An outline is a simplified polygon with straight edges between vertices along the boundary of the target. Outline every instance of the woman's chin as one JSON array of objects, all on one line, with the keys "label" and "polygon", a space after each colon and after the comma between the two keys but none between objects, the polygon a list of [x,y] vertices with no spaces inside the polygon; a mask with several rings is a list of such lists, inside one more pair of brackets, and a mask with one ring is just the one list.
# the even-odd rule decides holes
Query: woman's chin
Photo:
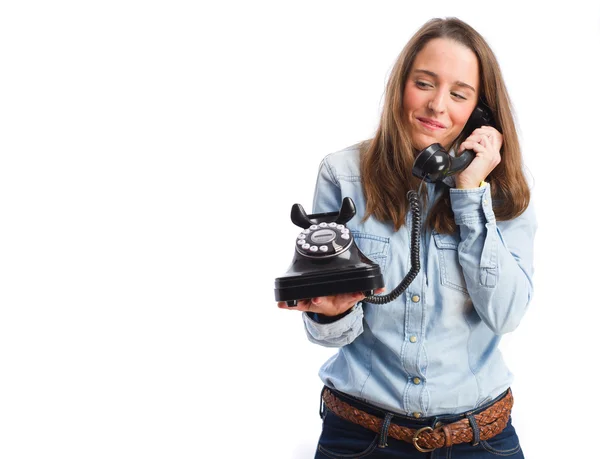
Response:
[{"label": "woman's chin", "polygon": [[443,141],[442,140],[429,137],[425,137],[427,138],[422,138],[416,139],[412,142],[413,146],[417,152],[420,152],[430,146],[436,143],[437,143],[441,145],[445,148],[446,148]]},{"label": "woman's chin", "polygon": [[432,139],[428,139],[426,140],[422,140],[417,142],[413,142],[414,147],[417,152],[418,153],[425,149],[436,142],[436,141]]},{"label": "woman's chin", "polygon": [[422,135],[417,135],[412,138],[412,142],[413,146],[416,150],[421,151],[433,144],[439,142],[438,140],[430,136],[419,133]]}]

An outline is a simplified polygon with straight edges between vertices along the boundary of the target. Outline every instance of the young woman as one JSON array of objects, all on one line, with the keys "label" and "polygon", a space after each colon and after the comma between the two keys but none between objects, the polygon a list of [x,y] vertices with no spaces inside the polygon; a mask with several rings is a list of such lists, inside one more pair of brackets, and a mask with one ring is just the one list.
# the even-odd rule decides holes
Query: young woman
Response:
[{"label": "young woman", "polygon": [[[340,350],[321,367],[323,428],[315,458],[403,458],[446,457],[461,458],[524,457],[509,416],[512,406],[511,375],[497,347],[502,335],[516,329],[532,297],[533,243],[536,226],[510,103],[496,58],[482,36],[464,22],[454,18],[429,20],[410,40],[398,58],[389,79],[381,121],[373,139],[326,156],[321,165],[315,190],[313,213],[338,211],[345,196],[353,198],[358,213],[348,224],[359,250],[381,266],[388,291],[397,286],[410,269],[410,229],[413,216],[406,199],[407,191],[418,189],[422,182],[411,174],[417,152],[436,142],[458,156],[466,149],[475,151],[475,158],[463,171],[453,176],[454,182],[422,185],[421,270],[404,293],[392,302],[383,305],[369,304],[362,293],[315,298],[292,308],[281,302],[279,308],[301,310],[309,340]],[[462,132],[477,105],[488,108],[495,125]]]}]

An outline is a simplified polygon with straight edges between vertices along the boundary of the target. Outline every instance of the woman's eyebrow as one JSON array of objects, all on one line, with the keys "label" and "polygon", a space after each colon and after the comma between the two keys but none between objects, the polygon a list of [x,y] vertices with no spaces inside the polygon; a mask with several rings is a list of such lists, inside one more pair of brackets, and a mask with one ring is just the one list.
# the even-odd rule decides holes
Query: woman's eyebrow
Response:
[{"label": "woman's eyebrow", "polygon": [[[419,73],[423,73],[428,75],[434,78],[438,78],[438,75],[434,72],[428,70],[422,69],[415,69],[414,72]],[[474,88],[470,85],[464,82],[458,80],[453,83],[454,84],[461,87],[472,90],[474,92],[476,92]]]}]

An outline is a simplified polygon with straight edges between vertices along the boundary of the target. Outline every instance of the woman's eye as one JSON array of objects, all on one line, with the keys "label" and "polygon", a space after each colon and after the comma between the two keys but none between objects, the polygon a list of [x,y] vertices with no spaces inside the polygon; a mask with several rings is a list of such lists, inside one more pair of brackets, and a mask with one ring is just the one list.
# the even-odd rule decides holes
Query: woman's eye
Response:
[{"label": "woman's eye", "polygon": [[452,92],[451,95],[462,100],[466,100],[466,97],[465,97],[461,94],[454,92]]},{"label": "woman's eye", "polygon": [[420,88],[431,88],[432,86],[432,85],[426,82],[420,81],[416,81],[416,86]]}]

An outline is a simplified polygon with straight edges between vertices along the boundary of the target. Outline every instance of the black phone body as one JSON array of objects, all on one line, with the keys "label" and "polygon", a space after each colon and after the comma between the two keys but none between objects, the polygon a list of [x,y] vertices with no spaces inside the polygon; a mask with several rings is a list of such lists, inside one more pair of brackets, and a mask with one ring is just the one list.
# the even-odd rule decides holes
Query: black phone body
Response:
[{"label": "black phone body", "polygon": [[361,291],[367,296],[373,295],[376,290],[384,286],[384,280],[379,265],[364,255],[355,243],[351,232],[345,225],[357,212],[352,198],[345,197],[338,212],[333,212],[308,215],[300,204],[293,204],[291,212],[291,221],[304,230],[297,236],[293,260],[287,272],[275,280],[275,301],[285,301],[288,306],[296,306],[298,300]]},{"label": "black phone body", "polygon": [[[418,154],[415,160],[412,171],[413,175],[429,183],[434,183],[442,181],[448,177],[466,169],[475,157],[475,152],[471,150],[465,150],[459,157],[453,157],[446,151],[442,145],[438,143],[434,143],[423,150]],[[459,137],[462,141],[476,129],[483,126],[494,126],[493,118],[490,110],[481,103],[476,106]]]}]

